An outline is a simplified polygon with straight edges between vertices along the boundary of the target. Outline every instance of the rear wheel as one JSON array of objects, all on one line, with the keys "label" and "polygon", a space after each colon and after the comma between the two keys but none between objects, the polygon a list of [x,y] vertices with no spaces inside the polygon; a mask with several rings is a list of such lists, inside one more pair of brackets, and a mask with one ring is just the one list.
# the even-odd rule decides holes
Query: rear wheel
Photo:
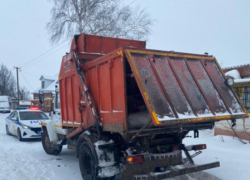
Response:
[{"label": "rear wheel", "polygon": [[83,141],[79,148],[79,155],[78,153],[79,160],[79,164],[81,173],[83,180],[114,180],[115,178],[115,176],[102,178],[98,177],[98,160],[94,146],[93,146],[87,143],[89,142]]},{"label": "rear wheel", "polygon": [[85,180],[97,180],[98,178],[98,171],[97,167],[98,163],[97,157],[94,148],[93,150],[85,140],[80,146],[79,151],[79,164],[82,177]]},{"label": "rear wheel", "polygon": [[54,148],[51,142],[50,141],[47,131],[44,131],[42,134],[42,145],[46,153],[52,155],[57,155],[61,152],[62,148],[62,145],[57,146],[60,148],[58,149]]},{"label": "rear wheel", "polygon": [[9,131],[8,125],[6,125],[6,133],[7,135],[11,135]]},{"label": "rear wheel", "polygon": [[20,129],[18,127],[17,132],[17,136],[19,141],[23,141],[23,140]]}]

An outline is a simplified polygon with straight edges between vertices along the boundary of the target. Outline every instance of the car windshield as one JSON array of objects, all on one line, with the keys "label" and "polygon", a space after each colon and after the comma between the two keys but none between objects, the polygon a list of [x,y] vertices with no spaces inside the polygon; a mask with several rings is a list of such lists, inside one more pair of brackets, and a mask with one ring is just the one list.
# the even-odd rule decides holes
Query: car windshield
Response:
[{"label": "car windshield", "polygon": [[49,119],[47,115],[45,113],[41,112],[19,112],[20,116],[20,120],[42,120]]}]

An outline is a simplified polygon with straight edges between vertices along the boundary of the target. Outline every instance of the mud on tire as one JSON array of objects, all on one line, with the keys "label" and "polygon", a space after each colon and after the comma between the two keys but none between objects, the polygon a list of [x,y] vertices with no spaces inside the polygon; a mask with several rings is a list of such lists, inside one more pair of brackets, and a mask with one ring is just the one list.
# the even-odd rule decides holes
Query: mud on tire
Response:
[{"label": "mud on tire", "polygon": [[57,155],[61,152],[62,148],[62,146],[59,146],[59,149],[54,148],[51,143],[49,139],[49,137],[47,131],[43,131],[42,134],[42,144],[43,148],[47,154],[53,155]]}]

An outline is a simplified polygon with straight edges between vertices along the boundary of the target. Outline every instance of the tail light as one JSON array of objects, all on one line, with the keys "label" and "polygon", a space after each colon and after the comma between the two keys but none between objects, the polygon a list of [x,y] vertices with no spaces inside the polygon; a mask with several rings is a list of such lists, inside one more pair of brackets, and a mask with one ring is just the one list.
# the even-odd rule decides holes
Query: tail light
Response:
[{"label": "tail light", "polygon": [[206,144],[201,144],[199,145],[194,145],[194,149],[195,151],[200,150],[206,149]]},{"label": "tail light", "polygon": [[127,162],[135,164],[140,164],[144,162],[144,160],[142,156],[134,156],[130,157],[127,157]]},{"label": "tail light", "polygon": [[179,146],[173,146],[172,149],[172,151],[176,151],[179,150]]}]

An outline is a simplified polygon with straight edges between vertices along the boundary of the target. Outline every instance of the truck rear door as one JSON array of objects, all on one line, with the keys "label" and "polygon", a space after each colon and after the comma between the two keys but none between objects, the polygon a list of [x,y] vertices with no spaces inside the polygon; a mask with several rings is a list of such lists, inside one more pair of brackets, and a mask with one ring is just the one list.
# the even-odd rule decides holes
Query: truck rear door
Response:
[{"label": "truck rear door", "polygon": [[126,48],[125,53],[145,102],[155,125],[170,125],[203,122],[227,119],[248,117],[248,114],[235,95],[231,88],[225,85],[225,77],[215,58],[211,56],[189,54],[168,52],[163,52],[151,50],[139,50]]}]

